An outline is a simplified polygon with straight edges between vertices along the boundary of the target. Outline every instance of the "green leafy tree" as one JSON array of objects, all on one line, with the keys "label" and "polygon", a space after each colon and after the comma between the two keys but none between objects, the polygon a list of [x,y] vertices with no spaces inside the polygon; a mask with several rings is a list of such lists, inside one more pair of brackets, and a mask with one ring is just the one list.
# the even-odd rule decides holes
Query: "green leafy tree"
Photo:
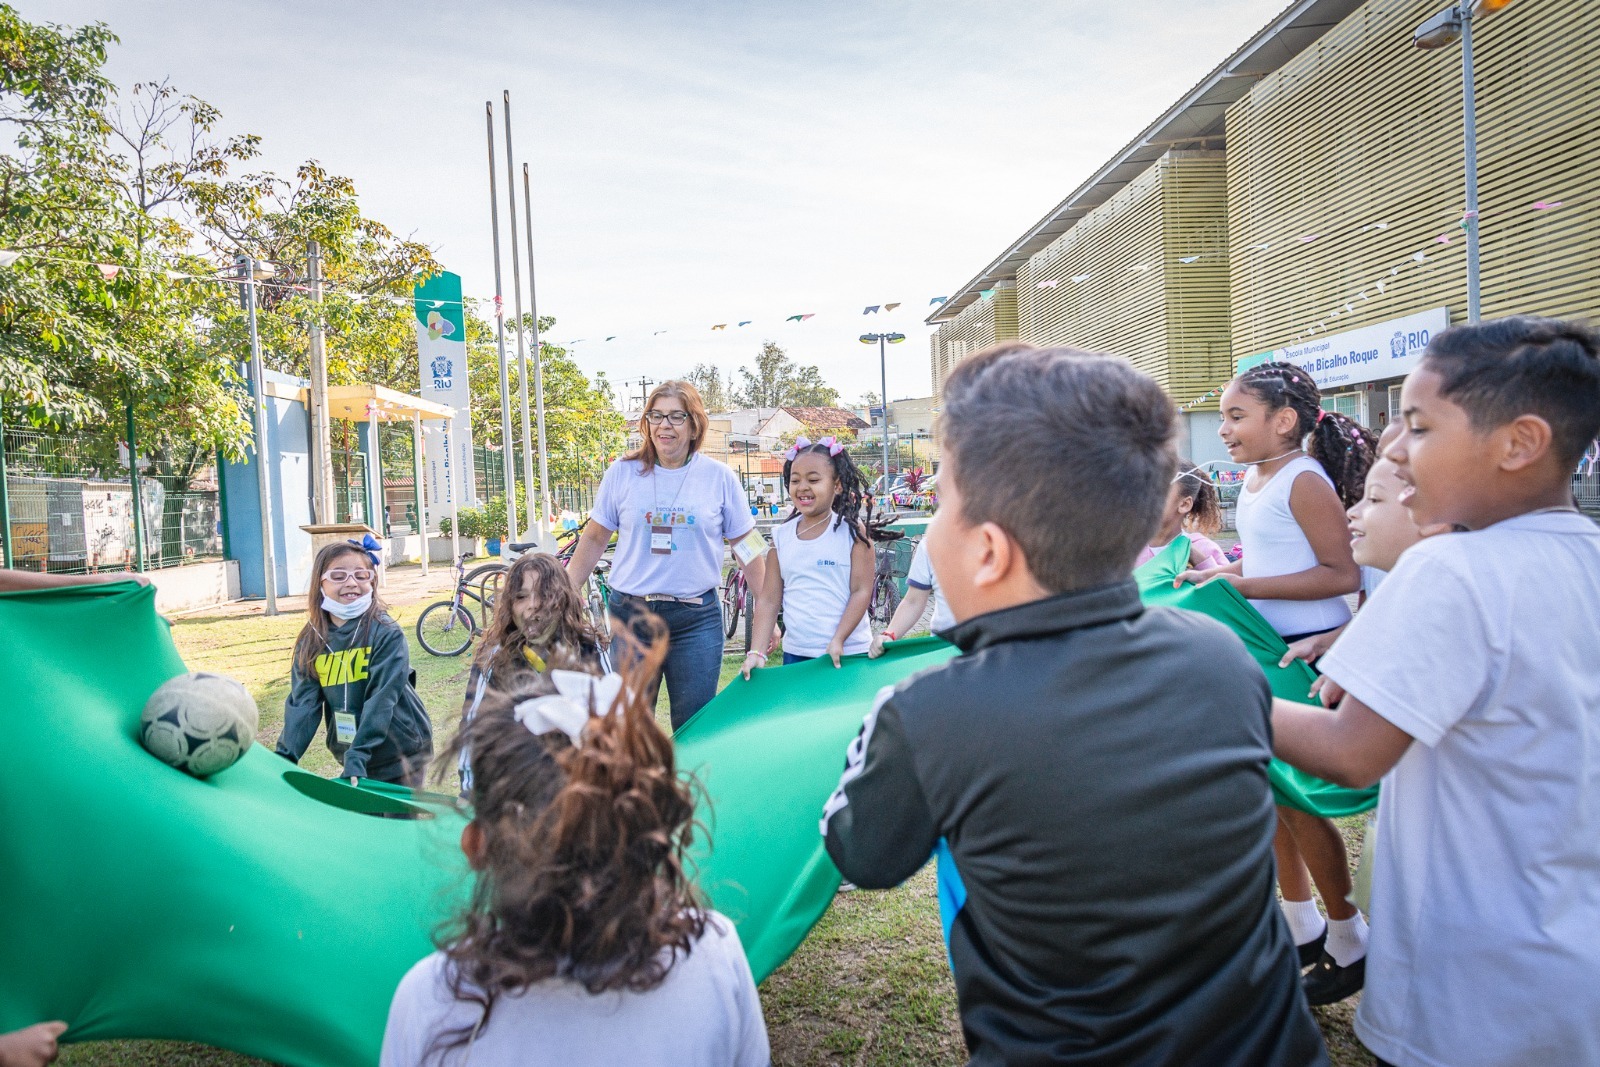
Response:
[{"label": "green leafy tree", "polygon": [[730,410],[736,403],[734,399],[735,389],[730,375],[726,375],[713,363],[700,363],[681,377],[696,387],[708,412],[718,412]]},{"label": "green leafy tree", "polygon": [[735,403],[749,407],[818,406],[837,406],[840,394],[824,382],[819,369],[814,366],[798,366],[776,342],[765,341],[752,366],[739,368],[741,384],[734,394]]}]

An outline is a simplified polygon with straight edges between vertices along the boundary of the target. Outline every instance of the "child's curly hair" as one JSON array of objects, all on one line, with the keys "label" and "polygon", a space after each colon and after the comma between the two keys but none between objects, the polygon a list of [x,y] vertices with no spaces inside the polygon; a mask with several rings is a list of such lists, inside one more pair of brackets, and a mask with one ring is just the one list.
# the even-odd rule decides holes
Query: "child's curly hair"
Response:
[{"label": "child's curly hair", "polygon": [[650,644],[628,649],[624,690],[611,713],[591,717],[578,746],[558,731],[535,736],[513,713],[518,703],[553,693],[548,679],[524,670],[505,690],[492,693],[436,760],[436,779],[451,771],[462,748],[470,748],[473,820],[482,833],[483,851],[469,905],[435,935],[449,960],[448,979],[455,998],[482,1006],[476,1026],[439,1035],[440,1052],[466,1044],[488,1022],[498,998],[555,976],[579,983],[592,994],[615,990],[647,991],[660,985],[678,958],[689,954],[709,919],[685,869],[684,853],[692,839],[694,800],[690,781],[675,769],[673,743],[656,724],[647,694],[667,651],[665,627],[650,617],[642,621]]},{"label": "child's curly hair", "polygon": [[1205,471],[1199,468],[1189,459],[1180,456],[1178,463],[1178,473],[1174,480],[1179,500],[1192,500],[1193,504],[1185,517],[1184,527],[1208,535],[1217,533],[1221,528],[1223,519],[1218,490]]},{"label": "child's curly hair", "polygon": [[[519,557],[509,569],[496,594],[494,614],[480,644],[475,664],[503,676],[528,667],[527,651],[531,650],[550,666],[578,670],[594,668],[594,651],[599,647],[600,635],[560,561],[547,553],[532,553]],[[539,633],[526,633],[515,618],[514,603],[524,595],[532,595],[539,603],[536,615],[543,627]]]}]

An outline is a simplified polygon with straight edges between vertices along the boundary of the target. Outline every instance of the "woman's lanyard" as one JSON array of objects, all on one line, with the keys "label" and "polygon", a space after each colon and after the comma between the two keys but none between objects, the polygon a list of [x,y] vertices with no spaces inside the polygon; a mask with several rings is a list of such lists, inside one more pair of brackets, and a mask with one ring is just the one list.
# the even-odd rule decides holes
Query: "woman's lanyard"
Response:
[{"label": "woman's lanyard", "polygon": [[[650,528],[650,552],[654,555],[670,555],[676,549],[673,537],[673,525],[661,523],[662,514],[659,499],[659,483],[657,479],[660,468],[658,464],[651,474],[654,505],[652,514],[655,519]],[[672,499],[668,506],[668,511],[675,511],[677,502],[688,479],[688,467],[693,458],[692,454],[684,464],[682,477]]]}]

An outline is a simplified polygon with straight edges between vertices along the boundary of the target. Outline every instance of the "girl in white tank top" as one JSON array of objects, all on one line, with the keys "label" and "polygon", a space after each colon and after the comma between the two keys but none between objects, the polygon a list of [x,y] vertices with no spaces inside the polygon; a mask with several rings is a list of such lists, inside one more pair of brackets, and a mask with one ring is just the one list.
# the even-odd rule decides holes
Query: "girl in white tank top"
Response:
[{"label": "girl in white tank top", "polygon": [[867,653],[872,639],[867,614],[874,568],[874,556],[867,529],[860,517],[867,498],[866,482],[842,446],[830,436],[814,445],[802,436],[787,453],[784,476],[795,512],[773,531],[774,551],[767,559],[762,598],[756,604],[752,627],[754,648],[748,653],[740,673],[748,679],[753,669],[766,665],[766,635],[773,633],[780,607],[784,618],[784,664],[827,656],[837,668],[842,656]]},{"label": "girl in white tank top", "polygon": [[[1197,582],[1218,578],[1232,582],[1279,634],[1289,641],[1342,626],[1351,616],[1343,597],[1360,589],[1361,574],[1352,556],[1345,510],[1359,498],[1375,452],[1374,435],[1343,415],[1321,410],[1320,391],[1308,372],[1290,363],[1268,362],[1244,372],[1224,389],[1219,432],[1233,460],[1253,468],[1240,493],[1236,521],[1243,551],[1241,561],[1223,567],[1187,572],[1181,578]],[[1348,858],[1339,830],[1329,819],[1281,805],[1275,851],[1284,914],[1304,965],[1315,965],[1304,980],[1308,1003],[1318,1006],[1346,998],[1363,986],[1367,929],[1362,915],[1347,902],[1352,886]],[[1327,922],[1312,899],[1313,882],[1323,899]]]}]

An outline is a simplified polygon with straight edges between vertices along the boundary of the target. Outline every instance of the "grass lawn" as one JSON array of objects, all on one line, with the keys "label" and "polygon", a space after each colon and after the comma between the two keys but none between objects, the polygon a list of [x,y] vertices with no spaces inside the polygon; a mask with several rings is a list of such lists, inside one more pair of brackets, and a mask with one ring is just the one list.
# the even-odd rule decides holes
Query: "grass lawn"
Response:
[{"label": "grass lawn", "polygon": [[[761,993],[775,1065],[850,1064],[920,1066],[964,1064],[965,1054],[938,918],[931,865],[895,891],[842,893],[797,953],[762,984]],[[260,741],[271,748],[281,731],[291,646],[304,616],[288,615],[270,619],[257,616],[188,618],[173,622],[173,637],[189,668],[227,673],[243,682],[256,698],[261,714]],[[75,1067],[245,1067],[262,1061],[193,1044],[145,1041],[116,1041],[64,1046],[60,1062]],[[437,738],[445,736],[460,708],[468,671],[468,656],[442,660],[420,650],[412,629],[425,601],[391,610],[407,633],[420,693],[431,714]],[[1365,1067],[1373,1062],[1350,1031],[1354,1001],[1328,1009],[1315,1009],[1336,1067]],[[332,778],[340,769],[318,737],[301,763],[306,769]],[[1359,850],[1358,820],[1345,820],[1353,858]],[[737,674],[737,656],[724,659],[722,685]],[[657,717],[666,725],[664,696]]]}]

